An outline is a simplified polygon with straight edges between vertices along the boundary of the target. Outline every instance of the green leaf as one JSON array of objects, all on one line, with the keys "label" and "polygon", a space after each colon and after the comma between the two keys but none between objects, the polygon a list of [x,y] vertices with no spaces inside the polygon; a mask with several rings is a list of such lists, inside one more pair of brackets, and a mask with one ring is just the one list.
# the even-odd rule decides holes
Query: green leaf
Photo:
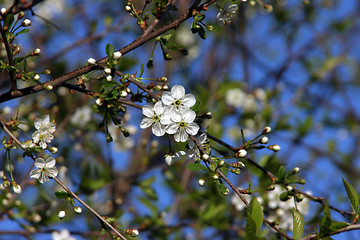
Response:
[{"label": "green leaf", "polygon": [[324,213],[321,224],[319,232],[319,237],[323,237],[327,235],[331,232],[330,228],[331,222],[331,216],[329,206],[326,204],[324,208]]},{"label": "green leaf", "polygon": [[255,196],[251,199],[248,210],[248,212],[255,223],[256,225],[256,232],[258,232],[263,222],[263,211],[262,207]]},{"label": "green leaf", "polygon": [[286,172],[285,168],[282,164],[278,170],[278,174],[277,175],[278,179],[278,183],[280,183],[284,181],[286,173]]},{"label": "green leaf", "polygon": [[191,107],[191,111],[192,110],[196,112],[200,104],[199,100],[198,102],[197,100],[195,104],[194,105],[194,106]]},{"label": "green leaf", "polygon": [[206,33],[203,27],[201,25],[199,29],[198,28],[198,32],[199,36],[203,39],[206,39],[207,35],[206,37]]},{"label": "green leaf", "polygon": [[346,181],[346,180],[342,178],[345,188],[351,204],[352,208],[355,214],[356,213],[357,213],[359,205],[359,197],[353,186]]},{"label": "green leaf", "polygon": [[191,163],[187,165],[187,168],[192,171],[201,171],[199,170],[209,171],[207,167],[198,163]]},{"label": "green leaf", "polygon": [[330,230],[332,231],[336,231],[340,229],[344,228],[350,225],[349,223],[345,222],[335,222],[330,225]]},{"label": "green leaf", "polygon": [[4,24],[4,26],[10,27],[9,28],[9,30],[11,26],[14,21],[14,15],[12,14],[8,14],[6,17]]},{"label": "green leaf", "polygon": [[293,216],[293,238],[296,239],[300,239],[302,237],[304,230],[304,219],[300,212],[296,209],[294,207],[292,212]]},{"label": "green leaf", "polygon": [[144,71],[144,64],[141,64],[140,75],[139,73],[139,78],[143,75]]},{"label": "green leaf", "polygon": [[15,34],[15,36],[17,36],[21,34],[23,34],[29,32],[29,29],[24,29],[20,31]]},{"label": "green leaf", "polygon": [[249,213],[248,212],[246,219],[246,228],[245,226],[246,238],[248,240],[255,240],[256,238],[256,232],[257,232],[256,228],[256,223],[252,217],[251,217]]},{"label": "green leaf", "polygon": [[110,62],[111,61],[113,60],[113,56],[115,51],[114,46],[109,43],[106,45],[105,51],[106,49],[107,58],[108,56]]},{"label": "green leaf", "polygon": [[55,191],[55,196],[60,199],[66,199],[64,198],[68,197],[68,193],[64,191],[57,191],[56,193]]}]

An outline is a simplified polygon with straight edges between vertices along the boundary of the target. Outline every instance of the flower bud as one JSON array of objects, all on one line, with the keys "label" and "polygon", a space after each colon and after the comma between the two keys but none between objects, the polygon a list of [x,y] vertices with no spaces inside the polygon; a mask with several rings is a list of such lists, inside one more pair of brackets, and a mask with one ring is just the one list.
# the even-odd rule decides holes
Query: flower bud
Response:
[{"label": "flower bud", "polygon": [[218,165],[219,167],[223,167],[225,165],[225,161],[224,160],[220,160],[222,161],[219,161]]},{"label": "flower bud", "polygon": [[33,78],[33,79],[37,81],[38,80],[40,79],[40,75],[39,74],[35,74]]},{"label": "flower bud", "polygon": [[226,187],[224,192],[222,193],[226,196],[228,196],[230,192],[229,188]]},{"label": "flower bud", "polygon": [[20,185],[18,185],[15,181],[13,182],[12,183],[12,189],[14,193],[21,194],[22,190]]},{"label": "flower bud", "polygon": [[109,68],[105,68],[104,71],[106,74],[111,74],[111,69]]},{"label": "flower bud", "polygon": [[53,85],[47,84],[45,84],[44,87],[46,90],[52,90],[53,89]]},{"label": "flower bud", "polygon": [[96,101],[95,101],[98,106],[101,106],[103,104],[103,100],[101,98],[97,98]]},{"label": "flower bud", "polygon": [[215,180],[218,180],[219,179],[219,175],[215,174],[211,177]]},{"label": "flower bud", "polygon": [[168,85],[163,85],[162,88],[162,90],[166,91],[170,90],[169,89]]},{"label": "flower bud", "polygon": [[127,5],[125,8],[125,9],[127,12],[131,12],[132,10],[131,6]]},{"label": "flower bud", "polygon": [[72,209],[78,214],[82,213],[82,208],[77,206],[76,206]]},{"label": "flower bud", "polygon": [[263,136],[260,140],[261,145],[262,144],[264,144],[268,143],[268,139],[269,140],[267,136]]},{"label": "flower bud", "polygon": [[33,51],[33,55],[39,55],[41,53],[41,49],[37,48]]},{"label": "flower bud", "polygon": [[271,191],[275,189],[275,185],[273,184],[269,186],[266,188],[266,190]]},{"label": "flower bud", "polygon": [[202,157],[203,160],[206,161],[210,159],[208,158],[210,158],[208,154],[203,154]]},{"label": "flower bud", "polygon": [[2,184],[4,188],[6,188],[10,187],[11,183],[7,178],[3,180],[3,184]]},{"label": "flower bud", "polygon": [[7,13],[7,9],[5,8],[1,8],[0,13],[1,11],[1,15],[5,15]]},{"label": "flower bud", "polygon": [[304,195],[302,194],[297,194],[296,193],[295,198],[297,202],[300,202],[304,199]]},{"label": "flower bud", "polygon": [[212,117],[212,113],[210,112],[208,112],[205,114],[207,119],[211,119]]},{"label": "flower bud", "polygon": [[267,126],[263,129],[263,134],[269,134],[271,131],[271,127]]},{"label": "flower bud", "polygon": [[59,219],[62,219],[66,217],[66,212],[64,210],[60,210],[62,211],[59,211],[58,215],[57,215]]},{"label": "flower bud", "polygon": [[19,19],[23,18],[25,15],[26,14],[22,11],[20,11],[17,17]]},{"label": "flower bud", "polygon": [[96,64],[96,60],[93,58],[89,58],[87,61],[88,64],[92,65]]},{"label": "flower bud", "polygon": [[292,174],[298,174],[300,170],[300,168],[299,167],[296,167],[292,170]]},{"label": "flower bud", "polygon": [[110,82],[112,81],[112,76],[110,75],[109,74],[106,78],[107,81]]},{"label": "flower bud", "polygon": [[50,146],[49,151],[54,154],[58,152],[58,148],[56,147],[51,147]]},{"label": "flower bud", "polygon": [[304,179],[299,180],[297,183],[302,184],[306,184],[306,180]]},{"label": "flower bud", "polygon": [[123,90],[124,91],[121,91],[120,95],[121,97],[125,97],[129,94],[127,92]]},{"label": "flower bud", "polygon": [[294,191],[293,190],[292,186],[288,185],[289,186],[286,186],[287,191],[292,192],[290,191]]},{"label": "flower bud", "polygon": [[116,60],[122,57],[122,53],[120,51],[116,51],[115,53],[114,51],[113,58]]},{"label": "flower bud", "polygon": [[159,78],[159,81],[162,82],[167,82],[168,78],[167,80],[167,77],[163,77]]},{"label": "flower bud", "polygon": [[281,149],[280,146],[276,144],[277,145],[272,145],[272,150],[275,152],[281,151],[279,150]]},{"label": "flower bud", "polygon": [[242,158],[246,157],[247,153],[248,152],[244,149],[240,149],[237,153],[238,157]]},{"label": "flower bud", "polygon": [[204,179],[199,179],[198,183],[200,187],[201,186],[204,186],[206,182],[206,180]]},{"label": "flower bud", "polygon": [[27,27],[31,25],[31,20],[27,19],[24,19],[22,23],[21,22],[21,26]]}]

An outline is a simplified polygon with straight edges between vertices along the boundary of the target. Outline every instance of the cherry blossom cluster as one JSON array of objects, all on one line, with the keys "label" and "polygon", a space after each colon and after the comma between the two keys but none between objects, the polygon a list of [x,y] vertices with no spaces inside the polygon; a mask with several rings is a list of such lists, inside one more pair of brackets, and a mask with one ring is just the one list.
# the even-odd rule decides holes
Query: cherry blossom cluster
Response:
[{"label": "cherry blossom cluster", "polygon": [[196,113],[192,110],[190,108],[195,105],[196,101],[195,96],[191,94],[185,94],[185,88],[179,84],[172,87],[171,92],[164,92],[161,98],[154,106],[148,105],[143,106],[142,111],[145,116],[140,123],[140,127],[144,129],[152,126],[152,133],[157,136],[162,136],[166,133],[169,134],[173,134],[176,142],[187,142],[189,135],[196,135],[198,132],[200,127],[194,121],[196,117]]}]

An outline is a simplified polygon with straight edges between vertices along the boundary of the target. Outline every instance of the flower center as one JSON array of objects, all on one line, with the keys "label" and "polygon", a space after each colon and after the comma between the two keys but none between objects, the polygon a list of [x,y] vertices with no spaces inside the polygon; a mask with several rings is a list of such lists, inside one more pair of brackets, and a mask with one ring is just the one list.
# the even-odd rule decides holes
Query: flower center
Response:
[{"label": "flower center", "polygon": [[181,102],[178,98],[174,103],[177,107],[181,105]]},{"label": "flower center", "polygon": [[179,124],[180,127],[185,127],[187,125],[186,122],[181,121]]},{"label": "flower center", "polygon": [[152,120],[156,121],[155,122],[160,120],[160,117],[158,115],[154,115],[152,118]]}]

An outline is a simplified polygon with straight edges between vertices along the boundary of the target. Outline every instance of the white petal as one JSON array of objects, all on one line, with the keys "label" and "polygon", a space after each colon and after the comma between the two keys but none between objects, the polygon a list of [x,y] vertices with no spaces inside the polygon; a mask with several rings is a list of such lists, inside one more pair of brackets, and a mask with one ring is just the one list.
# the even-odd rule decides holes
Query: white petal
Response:
[{"label": "white petal", "polygon": [[51,168],[47,169],[48,176],[52,177],[56,177],[58,175],[58,171],[57,168],[53,167],[55,168]]},{"label": "white petal", "polygon": [[185,128],[187,133],[191,135],[196,135],[198,132],[200,128],[196,123],[189,123]]},{"label": "white petal", "polygon": [[153,126],[152,127],[152,133],[157,136],[163,136],[165,133],[164,126],[159,122],[155,122]]},{"label": "white petal", "polygon": [[46,161],[45,167],[47,168],[51,168],[55,166],[56,162],[55,158],[51,157],[49,157]]},{"label": "white petal", "polygon": [[180,128],[178,132],[176,132],[176,134],[174,136],[175,141],[178,142],[186,142],[188,138],[188,135],[185,130],[186,129]]},{"label": "white petal", "polygon": [[205,144],[205,143],[207,140],[207,134],[206,133],[203,133],[199,136],[199,140],[200,144]]},{"label": "white petal", "polygon": [[170,166],[173,164],[174,160],[173,161],[174,156],[167,155],[165,158],[165,162]]},{"label": "white petal", "polygon": [[172,123],[171,117],[170,116],[172,115],[168,114],[163,114],[165,115],[162,115],[160,120],[161,124],[167,125],[171,123]]},{"label": "white petal", "polygon": [[185,106],[189,108],[195,105],[196,101],[196,99],[194,95],[192,94],[187,94],[183,97],[182,102]]},{"label": "white petal", "polygon": [[165,129],[166,133],[171,134],[173,134],[177,132],[179,128],[179,127],[177,123],[170,123]]},{"label": "white petal", "polygon": [[185,94],[185,88],[183,86],[179,85],[174,85],[171,90],[171,93],[175,99],[179,99],[183,97]]},{"label": "white petal", "polygon": [[50,117],[47,113],[47,116],[46,114],[42,120],[44,125],[48,125],[50,122]]},{"label": "white petal", "polygon": [[140,127],[143,129],[150,127],[154,122],[151,118],[146,117],[144,118],[143,118],[140,124]]},{"label": "white petal", "polygon": [[39,178],[41,173],[40,169],[34,169],[36,170],[32,170],[30,173],[30,178],[34,178],[38,179]]},{"label": "white petal", "polygon": [[162,95],[161,99],[162,101],[165,105],[169,105],[173,104],[173,103],[175,100],[172,95],[172,94],[168,92],[164,92]]},{"label": "white petal", "polygon": [[182,116],[184,121],[188,123],[190,123],[194,121],[196,117],[196,113],[192,110],[190,109],[186,109],[183,113],[183,115]]},{"label": "white petal", "polygon": [[230,5],[227,9],[228,11],[232,13],[236,13],[237,9],[238,9],[238,5],[234,4]]},{"label": "white petal", "polygon": [[35,161],[34,166],[38,168],[43,168],[45,165],[45,160],[42,158],[37,158]]},{"label": "white petal", "polygon": [[217,15],[217,19],[220,21],[223,21],[224,17],[223,19],[223,14],[221,10],[220,11]]},{"label": "white petal", "polygon": [[40,128],[42,125],[42,120],[38,118],[36,120],[35,118],[34,125],[36,129],[40,129]]},{"label": "white petal", "polygon": [[193,149],[194,148],[196,144],[194,143],[195,142],[190,139],[188,143],[190,149]]},{"label": "white petal", "polygon": [[173,122],[180,122],[183,118],[183,116],[178,112],[172,112],[171,119]]},{"label": "white petal", "polygon": [[158,115],[162,115],[165,111],[165,107],[164,107],[162,102],[160,101],[158,102],[154,105],[153,111]]},{"label": "white petal", "polygon": [[39,145],[41,148],[46,149],[47,145],[44,141],[41,141],[39,144]]},{"label": "white petal", "polygon": [[154,115],[153,107],[149,105],[146,105],[142,107],[142,113],[146,116],[150,118]]}]

